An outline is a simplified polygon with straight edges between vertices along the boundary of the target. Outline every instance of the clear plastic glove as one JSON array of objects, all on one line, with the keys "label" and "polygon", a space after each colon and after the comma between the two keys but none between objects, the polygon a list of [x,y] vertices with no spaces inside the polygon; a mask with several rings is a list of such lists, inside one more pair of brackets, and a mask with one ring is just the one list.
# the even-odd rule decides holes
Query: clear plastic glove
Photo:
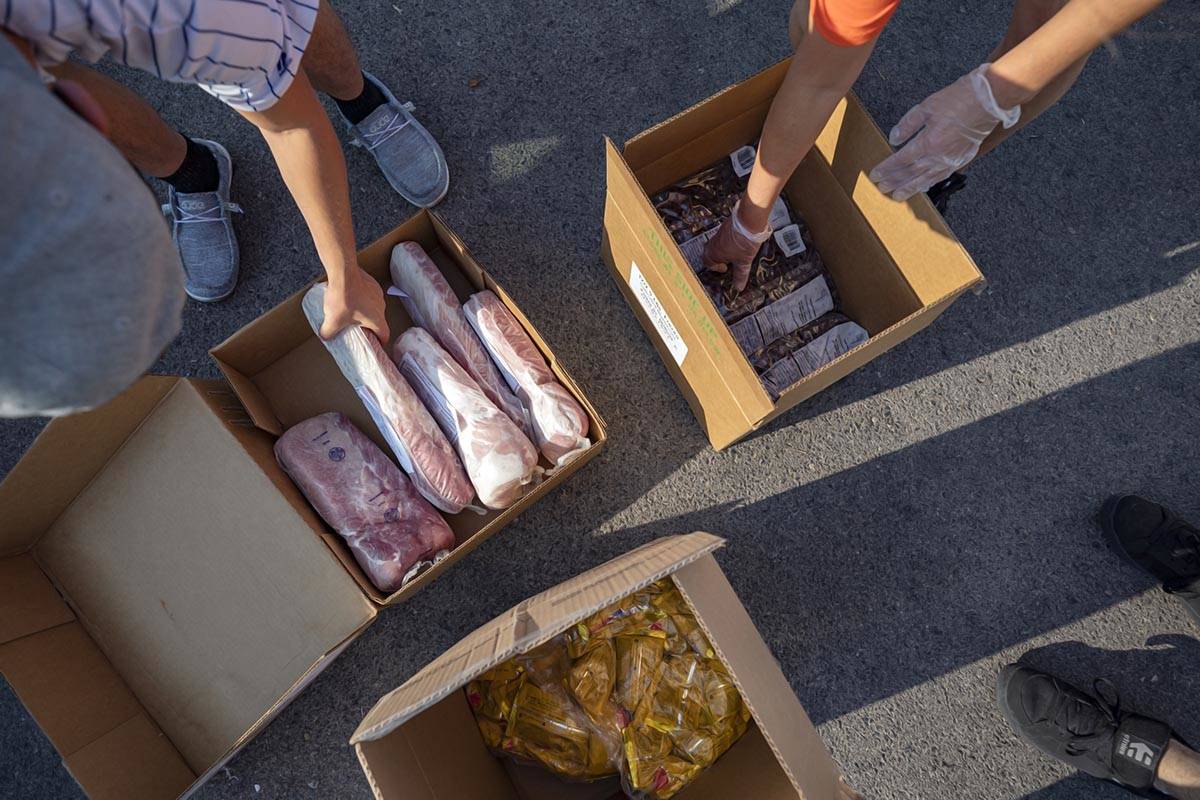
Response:
[{"label": "clear plastic glove", "polygon": [[773,234],[770,227],[760,233],[751,232],[742,225],[738,216],[740,205],[740,199],[729,217],[724,220],[716,234],[707,242],[703,255],[703,263],[708,270],[723,274],[731,265],[733,269],[732,285],[735,291],[741,292],[747,285],[752,264],[761,246]]},{"label": "clear plastic glove", "polygon": [[996,101],[985,74],[991,63],[986,63],[929,97],[906,113],[888,135],[893,147],[908,141],[902,148],[874,168],[868,176],[885,193],[901,201],[923,192],[973,160],[986,137],[999,125],[1010,129],[1020,118],[1020,106],[1003,110]]}]

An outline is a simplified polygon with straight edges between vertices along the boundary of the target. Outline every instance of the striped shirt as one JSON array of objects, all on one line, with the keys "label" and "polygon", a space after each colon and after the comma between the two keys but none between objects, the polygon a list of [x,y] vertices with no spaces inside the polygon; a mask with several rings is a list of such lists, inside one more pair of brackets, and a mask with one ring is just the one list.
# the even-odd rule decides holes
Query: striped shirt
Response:
[{"label": "striped shirt", "polygon": [[63,63],[72,52],[93,63],[109,52],[116,61],[146,71],[168,81],[196,84],[234,108],[248,111],[265,110],[283,95],[295,76],[316,19],[318,0],[0,0],[0,26],[29,41],[43,67]]}]

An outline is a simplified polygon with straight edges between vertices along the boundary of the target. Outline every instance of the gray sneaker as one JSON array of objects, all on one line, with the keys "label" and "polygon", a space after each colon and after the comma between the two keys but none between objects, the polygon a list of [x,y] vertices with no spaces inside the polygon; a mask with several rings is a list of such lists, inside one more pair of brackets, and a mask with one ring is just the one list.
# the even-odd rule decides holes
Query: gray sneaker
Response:
[{"label": "gray sneaker", "polygon": [[442,150],[430,133],[411,113],[415,109],[411,103],[400,103],[388,88],[375,77],[364,71],[365,79],[371,81],[386,97],[387,101],[356,125],[349,124],[353,137],[352,143],[370,151],[390,184],[397,192],[414,205],[427,208],[435,205],[443,199],[449,189],[449,170]]},{"label": "gray sneaker", "polygon": [[217,191],[180,194],[170,187],[167,204],[162,206],[164,214],[171,219],[172,239],[178,251],[186,276],[185,291],[193,299],[204,302],[215,302],[228,297],[236,287],[239,271],[239,252],[231,221],[231,212],[242,213],[241,207],[229,200],[233,161],[226,149],[215,141],[196,139],[195,141],[209,148],[217,160],[220,178]]}]

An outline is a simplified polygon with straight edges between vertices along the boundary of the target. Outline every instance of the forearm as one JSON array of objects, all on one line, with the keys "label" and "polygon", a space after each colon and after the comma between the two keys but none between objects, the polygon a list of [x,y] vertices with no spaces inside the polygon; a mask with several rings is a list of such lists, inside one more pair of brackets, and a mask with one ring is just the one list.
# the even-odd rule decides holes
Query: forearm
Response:
[{"label": "forearm", "polygon": [[260,130],[274,157],[282,177],[307,224],[319,257],[327,273],[331,286],[345,286],[349,272],[357,266],[346,167],[340,144],[327,116],[302,71],[283,98],[267,111],[245,114]]},{"label": "forearm", "polygon": [[1073,0],[1037,30],[994,62],[987,76],[998,104],[1004,108],[1011,108],[1023,103],[1037,94],[1098,46],[1159,6],[1164,0]]},{"label": "forearm", "polygon": [[801,40],[784,81],[776,95],[765,121],[755,166],[750,178],[741,214],[742,221],[753,230],[765,230],[770,209],[795,170],[814,144],[833,111],[854,83],[870,55],[874,42],[858,47],[841,47],[830,44],[818,34],[810,33]]}]

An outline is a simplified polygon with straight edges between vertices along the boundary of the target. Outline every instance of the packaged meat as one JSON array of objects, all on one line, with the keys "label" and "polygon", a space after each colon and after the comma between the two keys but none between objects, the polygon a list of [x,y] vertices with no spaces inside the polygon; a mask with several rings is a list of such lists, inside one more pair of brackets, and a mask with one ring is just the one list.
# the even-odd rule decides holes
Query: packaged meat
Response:
[{"label": "packaged meat", "polygon": [[[410,476],[417,491],[442,511],[453,514],[463,511],[474,497],[474,491],[451,444],[374,335],[357,326],[350,326],[324,344],[359,396],[405,471]],[[319,333],[324,317],[325,283],[318,283],[307,292],[302,302],[303,309],[314,331]]]},{"label": "packaged meat", "polygon": [[668,578],[651,585],[590,616],[535,650],[506,661],[467,684],[466,695],[486,744],[500,754],[539,765],[566,779],[595,780],[619,770],[627,796],[641,800],[665,800],[677,794],[744,734],[752,717],[731,677],[678,590]]},{"label": "packaged meat", "polygon": [[535,441],[546,458],[555,465],[561,465],[590,445],[588,438],[590,423],[584,409],[557,380],[541,353],[513,315],[493,292],[485,290],[470,297],[464,306],[465,317],[480,339],[512,389],[529,411]]},{"label": "packaged meat", "polygon": [[332,412],[308,419],[287,430],[274,447],[278,462],[321,516],[344,539],[370,581],[382,592],[393,593],[423,570],[448,554],[456,540],[447,523],[387,456],[343,414]]},{"label": "packaged meat", "polygon": [[398,244],[392,251],[390,269],[395,288],[391,293],[399,296],[414,324],[427,330],[474,380],[493,404],[507,415],[530,438],[533,434],[526,410],[502,378],[477,337],[464,318],[459,299],[437,266],[419,244],[410,241]]},{"label": "packaged meat", "polygon": [[539,473],[537,450],[527,436],[491,402],[471,376],[423,328],[413,327],[405,331],[394,344],[393,360],[455,447],[481,501],[491,509],[505,509],[521,498]]},{"label": "packaged meat", "polygon": [[842,314],[834,312],[826,314],[812,323],[780,339],[771,345],[751,354],[750,361],[760,373],[765,387],[776,397],[794,383],[869,340],[867,331]]}]

